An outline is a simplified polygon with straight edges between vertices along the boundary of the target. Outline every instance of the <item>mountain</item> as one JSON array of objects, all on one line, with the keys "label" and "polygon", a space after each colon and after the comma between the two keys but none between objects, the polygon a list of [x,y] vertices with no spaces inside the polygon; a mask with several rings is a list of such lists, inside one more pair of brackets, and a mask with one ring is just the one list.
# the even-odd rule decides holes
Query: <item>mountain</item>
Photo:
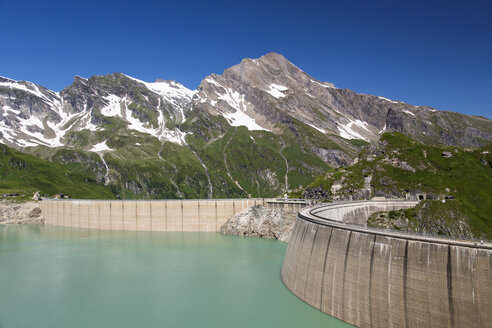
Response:
[{"label": "mountain", "polygon": [[43,160],[33,155],[22,153],[4,145],[0,144],[0,194],[17,195],[15,199],[30,199],[37,190],[42,194],[53,195],[62,191],[69,196],[77,198],[104,199],[113,199],[114,195],[110,188],[99,183],[94,179],[88,176],[81,174],[72,172],[62,165]]},{"label": "mountain", "polygon": [[0,142],[51,161],[64,163],[71,169],[91,176],[98,181],[109,185],[120,198],[265,197],[281,194],[300,185],[307,185],[317,176],[328,169],[349,165],[364,145],[378,140],[382,132],[389,131],[401,132],[423,143],[480,147],[492,141],[492,121],[485,118],[435,110],[429,107],[419,107],[381,97],[359,94],[347,89],[338,89],[333,84],[316,80],[276,53],[270,53],[257,59],[244,59],[241,63],[225,70],[222,75],[213,74],[205,78],[196,90],[190,90],[175,81],[159,80],[149,83],[118,73],[86,79],[76,76],[72,85],[57,93],[30,82],[0,78]]},{"label": "mountain", "polygon": [[417,232],[445,235],[463,239],[492,237],[492,172],[492,143],[480,149],[465,149],[457,146],[425,145],[399,133],[383,133],[379,141],[364,148],[359,155],[356,163],[350,166],[327,171],[312,182],[303,192],[305,197],[320,199],[362,199],[377,196],[405,198],[426,198],[416,207],[411,209],[375,214],[369,220],[367,224],[378,227]]},{"label": "mountain", "polygon": [[[482,146],[492,139],[491,121],[485,118],[469,116],[457,113],[440,111],[424,106],[419,107],[381,97],[359,94],[347,89],[337,89],[333,84],[316,80],[292,64],[279,54],[271,53],[257,59],[245,59],[239,64],[224,71],[223,76],[211,75],[202,81],[194,98],[195,102],[210,113],[218,113],[227,118],[234,125],[245,124],[252,129],[262,128],[277,132],[275,128],[276,124],[289,124],[293,118],[323,133],[331,134],[348,139],[356,139],[370,141],[377,140],[382,131],[393,131],[402,132],[417,140],[427,143],[435,143],[473,147]],[[233,117],[239,113],[246,113],[248,117],[254,121],[243,122],[240,117]],[[335,138],[336,143],[342,142]]]}]

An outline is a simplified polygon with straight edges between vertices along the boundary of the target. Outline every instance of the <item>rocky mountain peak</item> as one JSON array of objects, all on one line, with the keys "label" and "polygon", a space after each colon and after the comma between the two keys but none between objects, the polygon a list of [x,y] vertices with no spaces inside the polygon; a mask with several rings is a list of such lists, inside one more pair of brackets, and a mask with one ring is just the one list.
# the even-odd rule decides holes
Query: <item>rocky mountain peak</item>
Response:
[{"label": "rocky mountain peak", "polygon": [[6,77],[0,76],[0,84],[1,82],[8,83],[13,83],[18,81],[16,81]]},{"label": "rocky mountain peak", "polygon": [[87,79],[83,77],[75,75],[73,78],[73,83],[81,83],[85,84],[87,83]]},{"label": "rocky mountain peak", "polygon": [[[88,79],[75,76],[72,84],[58,93],[29,82],[0,77],[0,127],[4,142],[14,146],[34,146],[38,144],[57,146],[64,144],[63,136],[71,130],[80,131],[86,129],[96,131],[109,122],[108,118],[113,117],[128,124],[129,129],[156,136],[163,140],[172,134],[167,140],[184,144],[184,132],[179,131],[179,127],[190,117],[197,117],[191,112],[195,110],[205,115],[222,116],[229,126],[245,126],[250,130],[266,130],[279,135],[287,127],[300,136],[304,128],[321,133],[343,149],[352,147],[348,140],[375,141],[384,131],[398,131],[409,135],[420,141],[473,146],[480,146],[492,139],[492,130],[490,120],[472,117],[457,113],[441,112],[426,106],[418,107],[382,97],[360,94],[347,89],[337,89],[332,83],[319,81],[300,69],[280,54],[272,52],[255,59],[247,58],[227,69],[221,75],[211,74],[204,79],[197,90],[190,90],[176,81],[159,79],[154,82],[145,82],[121,73],[93,76]],[[317,149],[317,154],[332,154],[334,150],[325,148]],[[298,143],[307,142],[298,136]],[[58,137],[47,139],[47,135]]]},{"label": "rocky mountain peak", "polygon": [[318,81],[304,72],[280,54],[272,52],[255,59],[245,59],[240,63],[225,70],[223,76],[226,78],[241,80],[251,85],[265,90],[269,90],[272,84],[294,87],[294,89],[299,88],[304,88],[308,87],[312,84],[323,87],[335,87],[330,83]]},{"label": "rocky mountain peak", "polygon": [[335,88],[333,84],[315,79],[277,53],[270,53],[256,59],[247,59],[219,74],[211,74],[204,79],[197,90],[190,90],[176,81],[159,79],[154,82],[146,82],[121,73],[93,76],[88,79],[75,76],[72,84],[58,93],[29,82],[0,78],[0,142],[54,160],[78,165],[82,171],[90,170],[99,181],[117,183],[122,193],[140,194],[150,197],[227,197],[251,195],[255,197],[271,196],[310,181],[327,169],[350,164],[360,149],[369,142],[377,141],[384,131],[399,131],[421,142],[478,147],[492,141],[492,121],[457,113],[438,111],[428,107],[418,107],[382,97],[360,94],[350,90]]}]

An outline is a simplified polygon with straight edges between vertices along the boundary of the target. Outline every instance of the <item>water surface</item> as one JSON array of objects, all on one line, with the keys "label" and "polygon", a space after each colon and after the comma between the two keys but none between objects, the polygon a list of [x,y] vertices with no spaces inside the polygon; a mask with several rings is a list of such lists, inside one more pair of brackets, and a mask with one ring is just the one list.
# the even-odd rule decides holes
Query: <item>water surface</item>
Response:
[{"label": "water surface", "polygon": [[287,244],[267,239],[227,236],[215,233],[149,232],[113,232],[38,225],[0,225],[0,328],[45,327],[283,327],[348,327],[350,326],[311,307],[294,296],[281,282],[280,271]]}]

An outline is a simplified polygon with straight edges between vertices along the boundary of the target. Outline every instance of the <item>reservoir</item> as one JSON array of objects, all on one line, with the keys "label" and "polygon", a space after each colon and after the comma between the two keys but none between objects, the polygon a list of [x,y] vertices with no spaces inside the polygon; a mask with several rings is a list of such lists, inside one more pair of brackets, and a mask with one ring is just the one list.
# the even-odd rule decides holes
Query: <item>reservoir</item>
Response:
[{"label": "reservoir", "polygon": [[47,327],[248,327],[352,327],[302,302],[283,285],[280,274],[287,244],[273,240],[247,237],[228,236],[213,232],[146,232],[93,230],[45,225],[0,225],[0,328]]}]

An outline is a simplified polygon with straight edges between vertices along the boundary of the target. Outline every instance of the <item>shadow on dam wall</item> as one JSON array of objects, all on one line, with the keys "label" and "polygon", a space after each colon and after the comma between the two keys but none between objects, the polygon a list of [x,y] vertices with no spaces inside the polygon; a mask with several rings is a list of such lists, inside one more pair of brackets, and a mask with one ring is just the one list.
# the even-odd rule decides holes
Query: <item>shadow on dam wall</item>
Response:
[{"label": "shadow on dam wall", "polygon": [[371,213],[382,210],[413,207],[417,202],[387,201],[370,201],[325,205],[315,208],[306,208],[299,213],[286,253],[282,269],[282,279],[287,288],[304,301],[328,314],[359,327],[492,327],[492,244],[478,245],[471,242],[459,241],[384,231],[368,228],[362,225],[344,223],[365,223]]}]

